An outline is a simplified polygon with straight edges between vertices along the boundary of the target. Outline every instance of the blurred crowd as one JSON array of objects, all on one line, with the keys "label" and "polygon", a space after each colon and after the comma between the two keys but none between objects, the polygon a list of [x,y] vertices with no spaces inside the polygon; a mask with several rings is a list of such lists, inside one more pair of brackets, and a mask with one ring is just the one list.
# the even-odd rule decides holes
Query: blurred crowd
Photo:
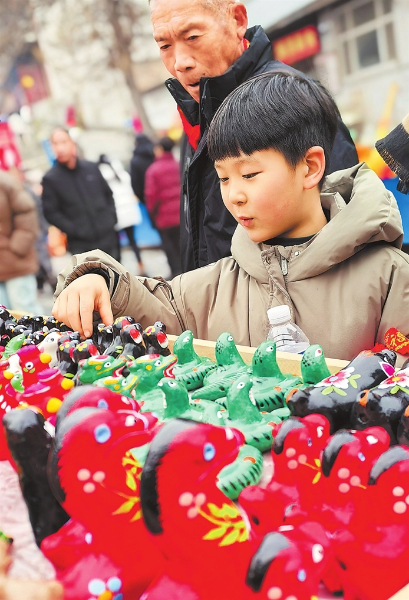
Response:
[{"label": "blurred crowd", "polygon": [[[154,227],[160,236],[161,243],[157,250],[165,253],[171,277],[180,274],[180,168],[174,141],[168,136],[153,140],[143,133],[136,133],[134,152],[127,165],[116,158],[101,153],[97,163],[85,160],[80,147],[72,138],[69,129],[58,127],[52,131],[49,139],[54,163],[41,180],[29,178],[23,169],[0,160],[0,303],[13,310],[42,315],[45,311],[41,299],[45,294],[49,299],[55,290],[57,279],[54,257],[69,258],[71,254],[88,253],[97,248],[106,252],[120,262],[125,248],[133,252],[136,263],[136,275],[147,275],[137,236],[137,226]],[[147,210],[141,211],[141,203]]]}]

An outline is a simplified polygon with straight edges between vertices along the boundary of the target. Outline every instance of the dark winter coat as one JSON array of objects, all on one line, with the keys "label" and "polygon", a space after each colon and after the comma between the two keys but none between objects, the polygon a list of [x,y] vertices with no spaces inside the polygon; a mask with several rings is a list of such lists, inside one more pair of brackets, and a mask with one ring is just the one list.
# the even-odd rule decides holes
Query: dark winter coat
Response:
[{"label": "dark winter coat", "polygon": [[173,156],[171,152],[165,152],[162,156],[156,159],[147,169],[145,179],[145,194],[146,206],[156,228],[160,230],[178,226],[180,219],[180,174],[179,165]]},{"label": "dark winter coat", "polygon": [[67,235],[68,250],[73,254],[87,251],[94,248],[98,248],[106,252],[115,254],[118,250],[118,235],[114,228],[117,221],[114,201],[112,192],[102,175],[96,163],[78,159],[75,168],[71,169],[63,164],[57,162],[45,175],[42,182],[43,188],[42,198],[44,215],[49,223],[57,227]]},{"label": "dark winter coat", "polygon": [[145,203],[145,193],[144,189],[145,183],[145,175],[147,168],[151,165],[155,158],[152,141],[144,134],[138,134],[136,137],[136,146],[134,150],[130,165],[131,183],[134,193],[142,203]]},{"label": "dark winter coat", "polygon": [[[183,271],[191,270],[211,263],[230,254],[231,239],[237,224],[222,202],[218,177],[213,165],[208,156],[206,142],[208,127],[215,113],[227,95],[239,85],[253,76],[274,69],[281,68],[288,70],[292,68],[272,58],[271,43],[261,27],[257,26],[248,30],[245,37],[250,42],[250,46],[224,74],[211,78],[201,78],[200,83],[200,105],[190,96],[176,79],[166,80],[166,86],[175,99],[190,127],[200,124],[201,138],[196,152],[187,142],[182,153],[181,161],[183,172],[181,203],[181,254]],[[332,153],[329,172],[350,167],[358,162],[356,150],[347,128],[340,119],[339,128]]]},{"label": "dark winter coat", "polygon": [[7,172],[0,170],[0,282],[4,282],[13,278],[36,273],[38,269],[38,262],[35,247],[38,234],[38,218],[37,211],[34,201],[20,182]]}]

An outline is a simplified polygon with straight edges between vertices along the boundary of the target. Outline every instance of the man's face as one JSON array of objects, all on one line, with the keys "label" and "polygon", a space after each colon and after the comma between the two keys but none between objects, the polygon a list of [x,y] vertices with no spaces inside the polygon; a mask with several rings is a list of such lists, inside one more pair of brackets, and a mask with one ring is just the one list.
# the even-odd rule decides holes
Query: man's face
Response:
[{"label": "man's face", "polygon": [[67,133],[61,130],[57,130],[52,134],[51,141],[52,149],[55,155],[58,162],[65,164],[69,162],[72,158],[76,156],[76,147],[74,142]]},{"label": "man's face", "polygon": [[270,149],[255,152],[249,156],[242,153],[239,157],[231,157],[215,163],[215,167],[220,180],[221,192],[224,204],[239,224],[243,226],[251,240],[258,243],[278,236],[291,237],[301,237],[316,234],[315,223],[311,223],[311,214],[309,204],[303,201],[303,180],[305,173],[305,167],[302,162],[294,169],[277,150]]},{"label": "man's face", "polygon": [[237,59],[243,53],[243,45],[242,40],[247,27],[247,17],[244,5],[232,3],[228,10],[220,13],[204,7],[201,0],[151,0],[151,16],[155,39],[160,49],[161,58],[166,68],[182,85],[185,90],[199,103],[199,85],[201,77],[213,77],[223,74]]}]

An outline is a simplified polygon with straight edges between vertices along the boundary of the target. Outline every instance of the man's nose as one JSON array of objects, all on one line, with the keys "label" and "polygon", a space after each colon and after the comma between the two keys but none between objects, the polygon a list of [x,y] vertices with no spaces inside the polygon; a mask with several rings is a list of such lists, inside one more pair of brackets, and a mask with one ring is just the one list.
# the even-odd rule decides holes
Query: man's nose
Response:
[{"label": "man's nose", "polygon": [[193,57],[188,50],[182,47],[176,46],[175,51],[175,72],[184,72],[193,69],[195,66],[195,62]]}]

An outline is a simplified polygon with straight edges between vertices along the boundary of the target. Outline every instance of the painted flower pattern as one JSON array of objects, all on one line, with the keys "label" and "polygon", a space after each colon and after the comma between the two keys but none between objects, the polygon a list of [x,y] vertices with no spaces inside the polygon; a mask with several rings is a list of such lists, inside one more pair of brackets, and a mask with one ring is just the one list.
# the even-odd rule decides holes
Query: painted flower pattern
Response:
[{"label": "painted flower pattern", "polygon": [[226,546],[231,545],[237,542],[245,542],[248,538],[248,531],[239,511],[233,503],[223,503],[221,508],[212,503],[206,503],[206,495],[199,492],[196,496],[190,492],[183,492],[179,498],[179,505],[187,509],[187,518],[192,519],[200,516],[212,524],[213,528],[209,532],[204,535],[203,539],[208,541],[217,540],[219,546]]},{"label": "painted flower pattern", "polygon": [[357,388],[356,379],[360,378],[360,374],[353,374],[356,368],[352,367],[348,367],[335,374],[331,375],[315,385],[315,387],[322,387],[326,388],[322,392],[323,395],[326,395],[334,391],[340,395],[346,396],[345,390],[351,385],[352,387]]},{"label": "painted flower pattern", "polygon": [[382,389],[388,388],[392,388],[390,391],[391,394],[396,394],[400,389],[408,393],[409,393],[409,369],[405,369],[400,371],[384,380],[378,387]]}]

